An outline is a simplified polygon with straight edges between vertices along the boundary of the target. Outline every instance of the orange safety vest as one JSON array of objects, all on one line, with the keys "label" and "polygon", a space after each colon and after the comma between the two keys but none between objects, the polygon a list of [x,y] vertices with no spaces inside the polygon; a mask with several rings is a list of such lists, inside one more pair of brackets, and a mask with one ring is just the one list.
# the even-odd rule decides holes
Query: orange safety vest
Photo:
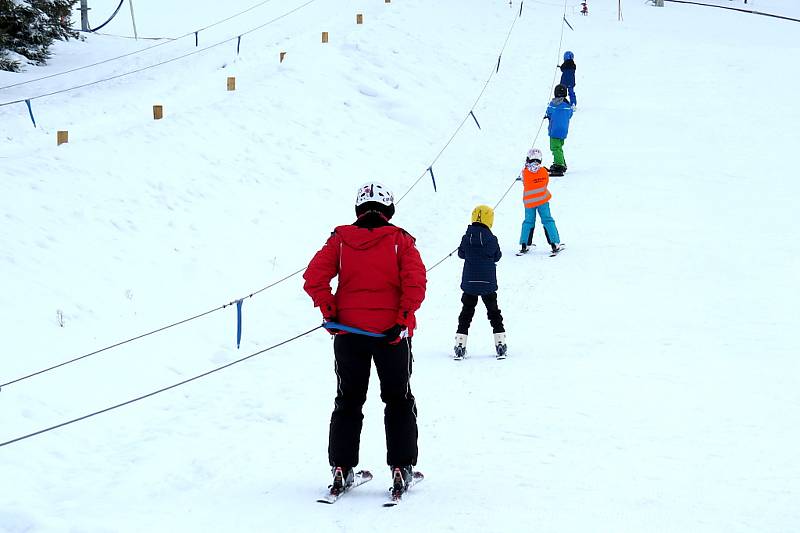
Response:
[{"label": "orange safety vest", "polygon": [[523,200],[525,208],[531,208],[540,206],[547,202],[551,199],[551,195],[547,188],[549,181],[549,175],[546,167],[541,167],[535,172],[530,171],[527,167],[524,167],[522,172],[524,188],[523,195]]}]

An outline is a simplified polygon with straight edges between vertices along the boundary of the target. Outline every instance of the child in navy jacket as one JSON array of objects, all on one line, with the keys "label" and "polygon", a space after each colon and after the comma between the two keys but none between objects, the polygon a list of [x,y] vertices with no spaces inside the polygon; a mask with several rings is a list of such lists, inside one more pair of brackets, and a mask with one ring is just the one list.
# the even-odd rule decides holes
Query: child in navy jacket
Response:
[{"label": "child in navy jacket", "polygon": [[572,109],[575,110],[577,103],[577,98],[574,89],[576,82],[576,65],[574,61],[574,54],[570,51],[566,51],[563,56],[564,60],[562,64],[559,67],[562,73],[561,75],[560,84],[564,85],[567,89]]},{"label": "child in navy jacket", "polygon": [[505,359],[507,350],[502,315],[497,303],[497,292],[496,263],[502,257],[497,238],[491,231],[494,213],[491,207],[479,204],[472,212],[472,223],[467,229],[458,248],[458,256],[465,260],[462,275],[461,289],[463,290],[461,301],[463,305],[459,318],[454,350],[456,360],[463,359],[466,354],[466,344],[468,332],[479,297],[483,300],[487,310],[487,316],[493,329],[497,358]]}]

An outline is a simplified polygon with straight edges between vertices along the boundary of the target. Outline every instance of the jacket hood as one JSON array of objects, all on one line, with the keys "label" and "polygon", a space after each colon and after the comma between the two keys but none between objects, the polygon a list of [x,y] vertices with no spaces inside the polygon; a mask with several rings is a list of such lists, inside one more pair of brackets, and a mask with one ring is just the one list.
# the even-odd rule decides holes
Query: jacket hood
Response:
[{"label": "jacket hood", "polygon": [[476,222],[467,227],[466,235],[468,244],[472,246],[485,247],[490,242],[488,236],[492,234],[490,229],[486,225]]},{"label": "jacket hood", "polygon": [[552,99],[551,104],[554,105],[558,105],[565,102],[565,97],[556,97]]},{"label": "jacket hood", "polygon": [[363,228],[353,225],[338,226],[334,231],[340,236],[345,245],[358,250],[362,250],[369,249],[387,238],[393,238],[395,234],[401,230],[397,227],[392,225],[388,225],[375,228]]}]

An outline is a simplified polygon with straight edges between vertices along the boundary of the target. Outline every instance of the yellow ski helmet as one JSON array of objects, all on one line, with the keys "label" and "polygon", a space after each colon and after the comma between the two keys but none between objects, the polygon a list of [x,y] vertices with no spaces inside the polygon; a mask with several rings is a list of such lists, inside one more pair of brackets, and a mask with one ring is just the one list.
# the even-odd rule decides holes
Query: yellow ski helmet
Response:
[{"label": "yellow ski helmet", "polygon": [[494,213],[492,208],[486,205],[478,205],[473,209],[471,218],[472,222],[478,222],[483,224],[491,228],[493,223]]}]

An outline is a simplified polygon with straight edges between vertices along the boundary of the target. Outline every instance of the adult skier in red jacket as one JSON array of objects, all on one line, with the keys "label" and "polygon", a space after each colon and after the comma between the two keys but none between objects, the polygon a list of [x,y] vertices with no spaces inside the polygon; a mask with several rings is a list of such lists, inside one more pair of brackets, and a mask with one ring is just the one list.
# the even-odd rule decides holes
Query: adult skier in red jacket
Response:
[{"label": "adult skier in red jacket", "polygon": [[[358,189],[355,207],[357,219],[353,224],[336,227],[323,247],[315,255],[306,269],[304,288],[327,321],[334,321],[371,332],[384,333],[383,338],[335,331],[334,346],[337,393],[330,424],[328,455],[334,478],[331,488],[333,495],[343,491],[354,479],[353,469],[359,462],[360,436],[363,418],[362,407],[366,400],[371,364],[374,360],[380,382],[381,398],[385,404],[384,417],[387,448],[387,462],[391,468],[396,490],[403,491],[412,478],[412,466],[417,464],[417,412],[415,400],[410,388],[412,365],[411,340],[415,326],[415,313],[424,299],[426,287],[426,269],[415,246],[415,239],[404,230],[389,223],[395,211],[393,195],[384,185],[371,181]],[[337,293],[332,294],[331,281],[338,275]]]}]

